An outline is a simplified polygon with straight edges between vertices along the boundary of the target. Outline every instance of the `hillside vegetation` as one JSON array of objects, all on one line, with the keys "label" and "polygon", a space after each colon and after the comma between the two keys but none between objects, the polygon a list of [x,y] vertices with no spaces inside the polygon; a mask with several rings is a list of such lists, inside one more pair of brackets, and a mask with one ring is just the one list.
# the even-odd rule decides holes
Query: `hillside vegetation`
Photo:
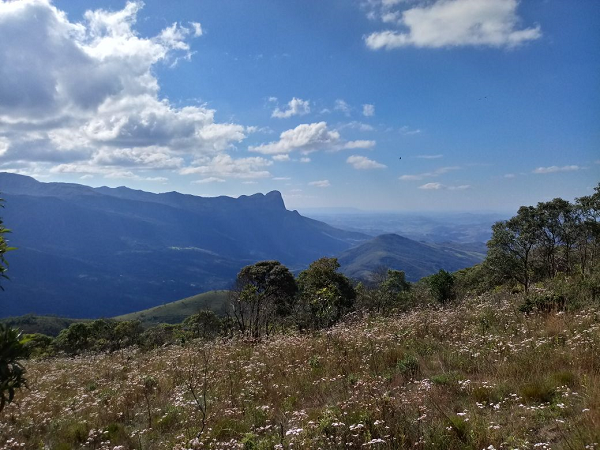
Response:
[{"label": "hillside vegetation", "polygon": [[115,317],[114,319],[120,321],[139,321],[143,327],[146,327],[162,323],[175,324],[183,322],[186,318],[196,313],[200,310],[208,310],[213,311],[218,315],[223,316],[227,310],[227,305],[228,291],[212,291],[200,294],[152,308],[136,312]]},{"label": "hillside vegetation", "polygon": [[1,449],[31,448],[164,449],[237,448],[335,448],[362,447],[384,449],[411,448],[428,449],[539,448],[566,449],[593,448],[600,437],[600,309],[596,306],[573,312],[559,312],[525,315],[517,309],[522,296],[501,292],[471,298],[456,307],[422,307],[389,317],[375,316],[351,319],[332,328],[312,334],[289,333],[253,343],[237,339],[200,342],[142,352],[136,348],[90,356],[29,361],[27,365],[30,389],[22,392],[18,403],[6,407],[0,426]]}]

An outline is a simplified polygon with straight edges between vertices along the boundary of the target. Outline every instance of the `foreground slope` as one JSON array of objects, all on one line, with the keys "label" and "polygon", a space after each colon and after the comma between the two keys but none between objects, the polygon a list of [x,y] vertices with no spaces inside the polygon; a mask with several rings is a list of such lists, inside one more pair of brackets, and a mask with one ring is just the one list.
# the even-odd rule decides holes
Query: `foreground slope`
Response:
[{"label": "foreground slope", "polygon": [[339,230],[286,209],[279,192],[232,198],[226,197],[206,198],[176,193],[155,194],[123,188],[98,188],[66,183],[41,183],[29,177],[0,172],[0,189],[6,201],[2,216],[11,229],[10,243],[18,248],[10,257],[10,282],[3,296],[2,316],[32,313],[66,315],[72,317],[112,316],[143,309],[187,297],[207,290],[228,288],[241,267],[262,259],[277,259],[293,269],[300,269],[319,257],[336,255],[365,238],[362,234]]},{"label": "foreground slope", "polygon": [[370,273],[379,267],[389,268],[404,271],[409,281],[416,281],[425,276],[430,275],[442,269],[449,271],[453,271],[472,266],[482,261],[485,255],[477,251],[468,251],[436,244],[418,242],[395,234],[385,234],[370,240],[341,254],[338,259],[341,265],[341,269],[346,275],[358,279],[368,279]]},{"label": "foreground slope", "polygon": [[593,443],[600,442],[600,312],[597,307],[575,312],[524,315],[516,309],[522,298],[500,293],[485,295],[450,308],[422,308],[393,316],[359,319],[319,333],[282,335],[259,343],[231,340],[208,343],[196,342],[144,352],[132,349],[90,357],[56,358],[26,362],[31,389],[18,392],[18,402],[9,405],[2,414],[11,420],[0,421],[0,447],[5,448],[191,449],[260,448],[332,449],[355,448],[394,449],[571,449],[596,448]]}]

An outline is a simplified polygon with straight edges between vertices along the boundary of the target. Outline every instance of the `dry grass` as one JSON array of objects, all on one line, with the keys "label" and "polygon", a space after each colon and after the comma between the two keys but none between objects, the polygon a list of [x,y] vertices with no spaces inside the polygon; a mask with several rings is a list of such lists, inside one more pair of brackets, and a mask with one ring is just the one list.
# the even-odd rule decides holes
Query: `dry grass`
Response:
[{"label": "dry grass", "polygon": [[600,309],[592,308],[580,312],[525,316],[515,309],[515,298],[490,294],[447,309],[419,309],[392,317],[356,318],[330,330],[310,335],[284,335],[257,344],[234,341],[191,344],[185,347],[169,347],[146,353],[131,349],[113,354],[31,361],[27,365],[31,390],[20,393],[18,404],[9,405],[0,416],[0,449],[139,449],[266,448],[482,449],[566,449],[599,448],[600,438]]}]

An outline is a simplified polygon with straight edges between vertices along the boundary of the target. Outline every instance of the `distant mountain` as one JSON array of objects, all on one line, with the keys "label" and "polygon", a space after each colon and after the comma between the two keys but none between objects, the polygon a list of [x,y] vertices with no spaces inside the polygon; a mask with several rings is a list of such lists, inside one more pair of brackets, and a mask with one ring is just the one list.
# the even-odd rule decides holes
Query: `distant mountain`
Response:
[{"label": "distant mountain", "polygon": [[339,255],[338,260],[341,266],[341,271],[354,279],[368,279],[369,273],[380,266],[404,271],[408,280],[415,281],[425,276],[430,275],[442,269],[449,271],[454,271],[477,264],[484,259],[484,255],[477,251],[467,251],[435,244],[422,243],[394,234],[384,234],[346,251]]},{"label": "distant mountain", "polygon": [[2,214],[6,226],[11,229],[10,244],[19,248],[8,255],[10,281],[3,283],[6,289],[0,297],[0,316],[20,315],[30,313],[82,317],[112,316],[144,309],[211,290],[228,288],[242,266],[264,259],[276,259],[294,270],[300,270],[319,257],[336,255],[368,238],[360,233],[343,231],[286,209],[280,193],[276,191],[248,196],[206,198],[174,192],[156,194],[125,188],[95,188],[71,183],[41,183],[30,177],[0,172],[0,193],[6,201]]}]

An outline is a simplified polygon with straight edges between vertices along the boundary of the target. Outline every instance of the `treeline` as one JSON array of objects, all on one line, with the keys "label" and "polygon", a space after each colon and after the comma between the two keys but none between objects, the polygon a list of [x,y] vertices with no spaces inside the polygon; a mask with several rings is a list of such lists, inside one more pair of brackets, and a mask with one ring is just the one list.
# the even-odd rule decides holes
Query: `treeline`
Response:
[{"label": "treeline", "polygon": [[181,324],[162,324],[144,329],[139,321],[118,321],[101,319],[74,323],[62,330],[56,338],[40,334],[25,335],[23,342],[31,356],[40,357],[62,354],[73,355],[96,352],[115,351],[134,345],[146,350],[166,345],[187,343],[192,340],[238,337],[255,340],[286,330],[315,330],[329,327],[337,323],[350,312],[358,310],[385,311],[406,303],[412,286],[405,279],[404,272],[386,269],[376,272],[369,284],[354,283],[338,271],[339,265],[336,258],[321,258],[313,263],[295,278],[288,268],[277,261],[263,261],[244,267],[237,276],[235,284],[229,294],[229,313],[221,318],[209,310],[201,310],[185,319]]},{"label": "treeline", "polygon": [[492,229],[492,237],[488,244],[487,267],[502,281],[512,280],[520,284],[527,293],[532,283],[545,279],[554,277],[561,273],[568,275],[578,275],[585,277],[591,274],[600,256],[599,236],[600,232],[600,184],[593,195],[579,198],[573,204],[558,197],[551,201],[538,203],[536,207],[524,206],[519,209],[517,215],[509,220],[496,223]]}]

